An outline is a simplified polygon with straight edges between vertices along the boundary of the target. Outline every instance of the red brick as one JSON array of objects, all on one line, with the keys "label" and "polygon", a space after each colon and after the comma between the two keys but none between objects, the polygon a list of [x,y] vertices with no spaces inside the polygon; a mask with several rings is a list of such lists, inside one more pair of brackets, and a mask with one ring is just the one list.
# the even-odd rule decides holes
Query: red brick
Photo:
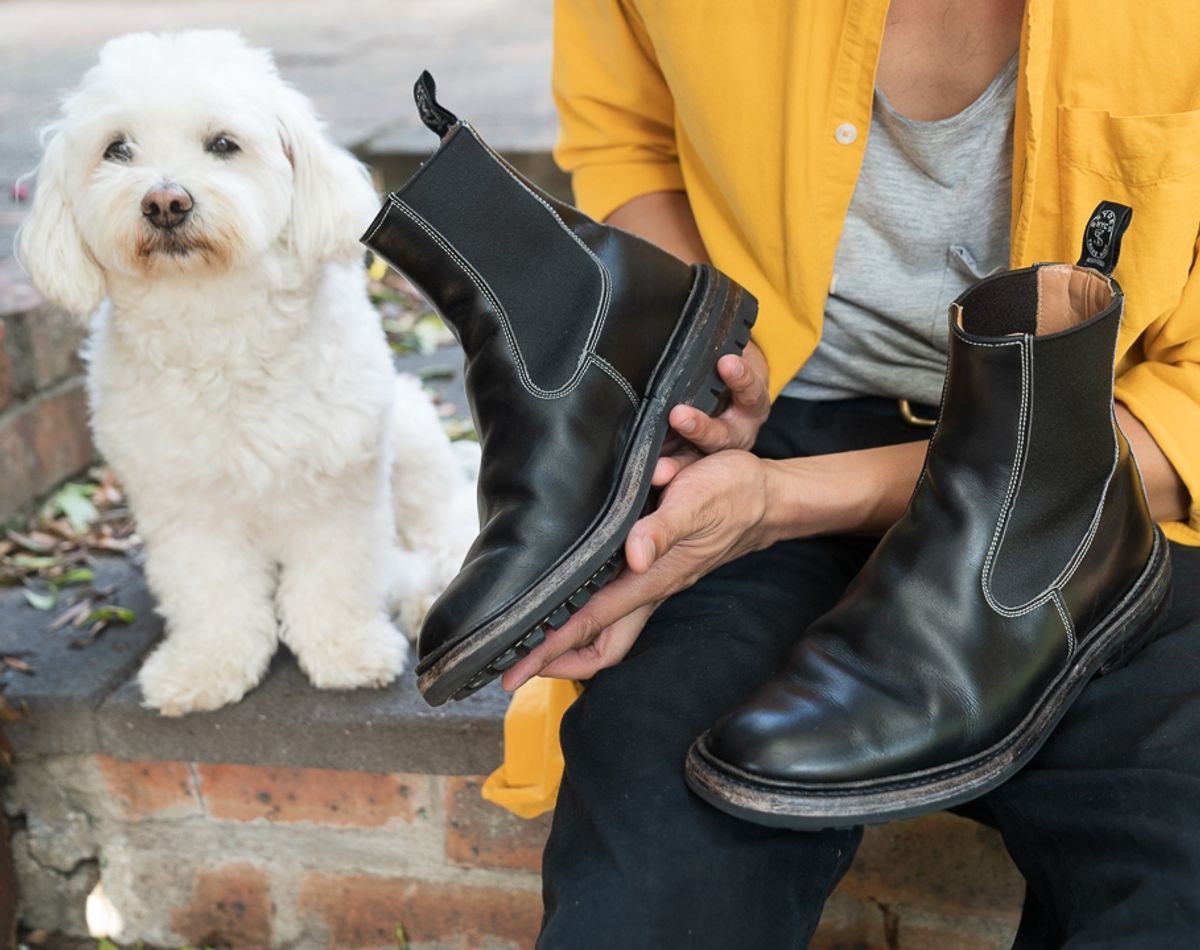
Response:
[{"label": "red brick", "polygon": [[28,279],[21,268],[12,257],[0,261],[0,316],[23,315],[44,305],[44,301],[30,284]]},{"label": "red brick", "polygon": [[[17,910],[16,901],[16,883],[12,860],[9,829],[4,813],[0,809],[0,948],[9,948],[16,947]],[[0,736],[0,746],[4,739]]]},{"label": "red brick", "polygon": [[1023,880],[1009,858],[998,834],[982,825],[944,813],[909,821],[869,828],[850,871],[838,887],[841,892],[891,905],[904,904],[942,915],[972,915],[1008,919],[1018,913],[1024,894]]},{"label": "red brick", "polygon": [[33,500],[38,494],[38,483],[34,457],[29,445],[30,413],[17,411],[0,420],[0,522]]},{"label": "red brick", "polygon": [[171,928],[192,947],[233,947],[239,950],[269,950],[273,908],[266,876],[262,870],[252,864],[230,864],[218,868],[202,869],[195,875],[190,903],[184,908],[177,908],[171,911]]},{"label": "red brick", "polygon": [[46,389],[70,377],[79,375],[83,370],[78,354],[80,346],[86,335],[83,322],[56,307],[44,305],[29,313],[24,317],[33,387],[38,391]]},{"label": "red brick", "polygon": [[444,795],[446,822],[446,856],[453,863],[468,867],[507,868],[540,872],[542,853],[549,830],[551,818],[548,814],[532,820],[521,819],[499,807],[482,799],[480,792],[483,779],[479,777],[451,777],[446,780]]},{"label": "red brick", "polygon": [[7,325],[4,319],[0,318],[0,412],[7,407],[11,400],[13,390],[12,369],[12,363],[7,344]]},{"label": "red brick", "polygon": [[97,755],[96,763],[114,803],[123,817],[133,820],[149,818],[179,818],[202,813],[197,791],[188,764],[177,762],[130,761]]},{"label": "red brick", "polygon": [[32,447],[36,461],[40,489],[45,490],[86,468],[96,458],[88,426],[88,414],[86,396],[82,382],[54,396],[41,399],[33,406]]},{"label": "red brick", "polygon": [[942,926],[910,926],[903,923],[899,930],[897,946],[901,948],[935,948],[939,950],[1008,950],[1012,947],[1016,929],[1015,921],[1010,928],[995,928],[977,929],[968,922],[949,920]]},{"label": "red brick", "polygon": [[197,766],[200,779],[200,791],[209,815],[214,818],[239,821],[302,822],[331,825],[369,827],[382,826],[398,819],[411,823],[419,815],[425,814],[429,803],[429,778],[421,775],[310,769],[278,768],[222,764]]},{"label": "red brick", "polygon": [[328,931],[327,945],[340,948],[387,948],[395,950],[397,927],[401,926],[410,945],[437,941],[439,947],[464,949],[497,948],[497,941],[507,941],[514,947],[531,948],[540,925],[542,910],[540,895],[534,891],[516,891],[398,878],[310,873],[302,881],[298,907],[301,913],[317,917]]},{"label": "red brick", "polygon": [[[827,902],[818,927],[809,945],[810,950],[871,950],[887,947],[883,915],[878,905],[870,901],[835,892]],[[781,946],[788,942],[781,940]]]}]

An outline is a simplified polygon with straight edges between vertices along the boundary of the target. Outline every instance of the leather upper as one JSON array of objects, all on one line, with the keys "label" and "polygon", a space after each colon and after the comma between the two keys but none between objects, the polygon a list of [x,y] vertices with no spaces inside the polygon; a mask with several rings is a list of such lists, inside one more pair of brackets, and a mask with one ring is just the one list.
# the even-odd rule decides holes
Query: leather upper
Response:
[{"label": "leather upper", "polygon": [[479,493],[481,531],[461,571],[428,613],[417,644],[422,659],[469,634],[535,584],[588,531],[615,486],[629,437],[656,367],[680,319],[693,282],[693,269],[641,239],[595,222],[519,178],[464,124],[458,125],[410,182],[392,196],[364,242],[405,274],[431,299],[465,349],[465,386],[482,448]]},{"label": "leather upper", "polygon": [[[800,783],[845,782],[910,773],[982,752],[1013,729],[1072,656],[1077,644],[1135,582],[1151,553],[1153,529],[1136,465],[1111,415],[1111,351],[1119,320],[1119,301],[1085,325],[1044,339],[1029,332],[985,339],[952,325],[948,373],[939,424],[929,447],[925,468],[906,513],[889,531],[836,607],[815,622],[798,643],[781,672],[710,732],[708,742],[714,756],[754,775]],[[1065,340],[1075,364],[1101,379],[1101,412],[1094,412],[1094,388],[1069,377],[1037,375],[1038,362]],[[1081,488],[1071,469],[1075,456],[1092,454],[1102,445],[1105,469]],[[1029,595],[1007,602],[996,595],[999,588]],[[1000,564],[997,552],[1020,551],[1019,560]],[[1068,444],[1049,444],[1036,433],[1051,431]],[[1053,549],[1040,541],[1044,531],[1057,534]],[[1037,484],[1024,478],[1039,471]]]}]

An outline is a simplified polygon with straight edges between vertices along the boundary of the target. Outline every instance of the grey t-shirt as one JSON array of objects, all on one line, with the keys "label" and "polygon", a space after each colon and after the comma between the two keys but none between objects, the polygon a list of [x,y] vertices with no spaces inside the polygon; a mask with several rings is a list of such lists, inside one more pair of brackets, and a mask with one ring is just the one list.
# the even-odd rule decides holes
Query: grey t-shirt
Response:
[{"label": "grey t-shirt", "polygon": [[1017,61],[1016,55],[973,103],[951,118],[918,122],[900,116],[877,89],[868,143],[835,258],[834,273],[826,303],[821,341],[813,354],[782,394],[816,401],[881,395],[936,405],[940,398],[948,344],[947,305],[971,284],[1008,263],[1013,120]]}]

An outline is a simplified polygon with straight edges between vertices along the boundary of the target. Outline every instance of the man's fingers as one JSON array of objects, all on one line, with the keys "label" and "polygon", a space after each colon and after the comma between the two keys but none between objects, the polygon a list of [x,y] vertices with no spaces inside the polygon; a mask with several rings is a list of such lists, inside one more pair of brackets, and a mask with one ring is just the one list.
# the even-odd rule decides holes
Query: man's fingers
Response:
[{"label": "man's fingers", "polygon": [[732,432],[727,422],[722,417],[714,418],[690,406],[679,405],[672,409],[668,420],[673,429],[706,454],[711,454],[731,447]]},{"label": "man's fingers", "polygon": [[550,631],[543,642],[504,674],[501,685],[507,690],[515,689],[526,680],[540,673],[558,658],[596,640],[604,630],[652,603],[658,602],[663,598],[647,594],[654,584],[642,576],[624,571],[590,599],[586,605],[557,630]]},{"label": "man's fingers", "polygon": [[646,622],[658,605],[652,604],[643,607],[606,628],[594,641],[562,655],[542,669],[541,676],[571,679],[589,679],[601,670],[614,666],[626,656],[644,627]]},{"label": "man's fingers", "polygon": [[661,488],[670,483],[683,469],[704,457],[702,453],[691,448],[687,448],[661,457],[656,464],[651,481],[652,487]]},{"label": "man's fingers", "polygon": [[603,626],[581,612],[572,617],[563,627],[549,632],[544,641],[505,673],[502,678],[502,688],[513,691],[526,681],[536,675],[564,654],[590,643],[602,632]]},{"label": "man's fingers", "polygon": [[677,458],[664,456],[657,461],[651,480],[652,487],[659,488],[667,484],[682,470],[682,466]]},{"label": "man's fingers", "polygon": [[628,568],[636,574],[642,575],[680,540],[694,532],[696,525],[695,513],[691,505],[674,503],[668,492],[656,510],[638,521],[631,530],[625,545],[625,557]]},{"label": "man's fingers", "polygon": [[595,644],[588,644],[564,654],[546,665],[538,675],[545,677],[578,680],[590,679],[600,669],[612,664],[605,662],[603,651]]},{"label": "man's fingers", "polygon": [[718,373],[731,391],[734,406],[753,416],[764,415],[769,411],[770,404],[769,393],[766,381],[759,376],[745,359],[736,355],[726,355],[719,360],[717,365]]}]

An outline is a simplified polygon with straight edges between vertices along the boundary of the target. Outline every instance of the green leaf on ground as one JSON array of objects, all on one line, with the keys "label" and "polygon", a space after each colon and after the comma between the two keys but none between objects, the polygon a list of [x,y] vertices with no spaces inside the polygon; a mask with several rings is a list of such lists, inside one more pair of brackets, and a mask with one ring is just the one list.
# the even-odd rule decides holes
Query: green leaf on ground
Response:
[{"label": "green leaf on ground", "polygon": [[452,441],[467,440],[478,441],[478,436],[470,419],[454,418],[442,420],[443,429]]},{"label": "green leaf on ground", "polygon": [[83,532],[100,516],[90,497],[95,493],[95,485],[70,482],[65,485],[49,498],[43,507],[43,513],[49,516],[60,514],[66,517],[74,531]]},{"label": "green leaf on ground", "polygon": [[100,623],[108,623],[115,622],[125,624],[133,623],[136,614],[129,608],[115,605],[105,605],[96,608],[89,614],[83,622],[82,626]]},{"label": "green leaf on ground", "polygon": [[26,587],[23,592],[26,600],[30,606],[37,610],[46,611],[53,609],[57,601],[57,594],[54,590],[46,591],[41,591]]},{"label": "green leaf on ground", "polygon": [[67,571],[59,577],[52,578],[50,582],[55,588],[59,588],[79,584],[91,583],[94,579],[94,573],[91,569],[85,568],[78,568]]},{"label": "green leaf on ground", "polygon": [[395,930],[395,939],[398,950],[408,950],[409,945],[405,929],[402,923],[398,923]]},{"label": "green leaf on ground", "polygon": [[442,320],[435,314],[428,314],[417,321],[412,331],[419,352],[426,355],[435,352],[439,344],[447,338],[448,332]]},{"label": "green leaf on ground", "polygon": [[44,570],[55,566],[58,562],[56,558],[51,556],[26,555],[18,554],[11,556],[10,560],[15,566],[23,570],[30,571],[35,571]]},{"label": "green leaf on ground", "polygon": [[418,370],[419,377],[422,381],[443,380],[453,379],[455,374],[455,370],[453,366],[443,365],[434,365]]}]

